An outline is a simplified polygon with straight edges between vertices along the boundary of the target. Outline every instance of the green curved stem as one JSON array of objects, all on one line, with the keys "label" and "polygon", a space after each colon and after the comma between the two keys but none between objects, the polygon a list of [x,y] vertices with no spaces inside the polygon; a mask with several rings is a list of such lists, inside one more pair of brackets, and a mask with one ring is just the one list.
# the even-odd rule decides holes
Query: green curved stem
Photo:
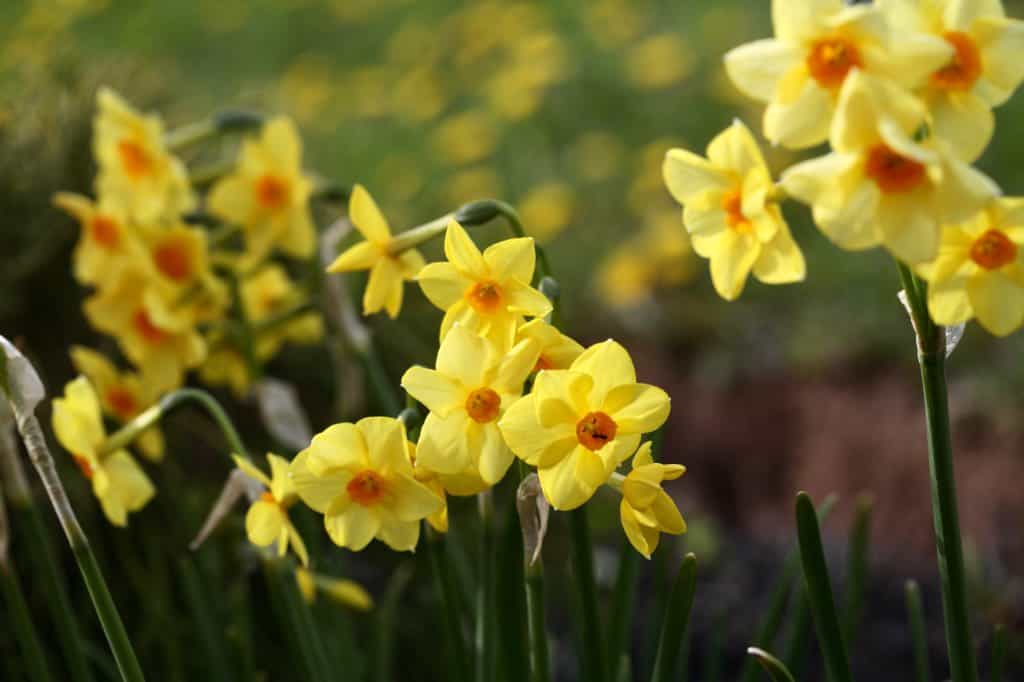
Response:
[{"label": "green curved stem", "polygon": [[426,525],[426,543],[437,592],[442,602],[442,617],[446,635],[444,639],[448,666],[448,678],[453,682],[466,682],[465,663],[467,658],[455,588],[448,558],[445,551],[445,538]]},{"label": "green curved stem", "polygon": [[670,682],[675,679],[679,656],[687,627],[694,596],[696,579],[696,557],[692,552],[684,557],[670,595],[660,636],[651,682]]},{"label": "green curved stem", "polygon": [[583,634],[582,678],[596,682],[606,682],[608,677],[598,604],[593,562],[593,550],[586,507],[583,506],[568,512],[571,536],[571,554],[580,603]]}]

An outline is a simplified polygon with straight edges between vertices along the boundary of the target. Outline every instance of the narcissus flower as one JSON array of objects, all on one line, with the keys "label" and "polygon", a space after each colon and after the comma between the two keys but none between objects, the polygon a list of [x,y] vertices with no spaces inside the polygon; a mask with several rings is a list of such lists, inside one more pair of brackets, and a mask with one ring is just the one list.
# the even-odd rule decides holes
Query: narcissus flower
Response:
[{"label": "narcissus flower", "polygon": [[258,500],[252,503],[246,515],[246,532],[251,543],[260,547],[268,547],[276,542],[278,556],[285,556],[290,545],[303,566],[308,566],[308,555],[304,542],[289,518],[287,509],[297,500],[294,486],[289,474],[290,463],[286,459],[269,452],[267,458],[271,471],[270,477],[251,462],[237,455],[233,455],[236,466],[247,475],[262,484],[265,489]]},{"label": "narcissus flower", "polygon": [[667,153],[663,167],[665,183],[675,199],[684,205],[683,219],[695,253],[710,260],[712,281],[718,294],[729,301],[740,296],[750,271],[760,281],[771,284],[791,283],[803,280],[807,271],[803,255],[793,239],[774,196],[775,186],[760,150],[749,130],[739,120],[709,143],[706,159],[683,149],[672,149]]},{"label": "narcissus flower", "polygon": [[426,486],[415,479],[410,457],[410,448],[402,421],[385,417],[367,417],[354,424],[344,423],[334,425],[314,437],[309,447],[298,454],[290,467],[296,493],[312,509],[323,514],[326,531],[336,544],[358,552],[376,537],[396,551],[413,550],[419,538],[420,522],[441,508],[443,501]]},{"label": "narcissus flower", "polygon": [[727,73],[740,91],[754,99],[769,103],[764,115],[764,135],[770,142],[793,148],[809,147],[826,141],[838,93],[850,73],[855,69],[893,79],[906,88],[916,88],[951,58],[953,50],[946,42],[934,36],[916,33],[892,35],[879,8],[867,5],[849,6],[841,0],[772,0],[772,11],[775,39],[760,40],[737,47],[724,57]]},{"label": "narcissus flower", "polygon": [[402,378],[402,387],[430,410],[422,426],[416,452],[418,466],[443,474],[457,474],[472,468],[478,470],[482,480],[491,486],[501,480],[515,457],[503,441],[497,422],[512,403],[521,395],[524,382],[535,366],[539,355],[539,343],[528,338],[505,352],[492,343],[461,326],[455,326],[442,341],[434,370],[418,366],[411,367]]},{"label": "narcissus flower", "polygon": [[389,226],[370,194],[359,184],[353,188],[349,204],[349,217],[353,225],[365,239],[346,250],[327,268],[332,273],[366,270],[370,272],[363,299],[363,312],[366,316],[384,309],[392,319],[398,316],[403,299],[404,281],[414,279],[426,263],[417,249],[410,249],[396,255],[390,252],[392,236]]},{"label": "narcissus flower", "polygon": [[125,206],[130,217],[144,225],[175,218],[195,205],[195,201],[184,165],[164,148],[164,127],[158,116],[141,115],[110,89],[102,88],[97,95],[98,111],[95,121],[93,149],[99,168],[97,186],[100,196],[113,198]]},{"label": "narcissus flower", "polygon": [[532,392],[512,405],[498,423],[508,445],[517,456],[537,468],[544,495],[557,510],[575,509],[586,502],[600,485],[604,484],[619,465],[637,450],[642,435],[661,427],[670,411],[670,398],[661,388],[637,382],[633,363],[627,351],[616,342],[609,340],[589,347],[567,370],[545,370],[538,374]]},{"label": "narcissus flower", "polygon": [[1024,22],[1007,19],[1000,0],[932,0],[928,2],[905,0],[879,0],[879,5],[896,31],[928,33],[946,41],[952,50],[950,58],[932,73],[924,84],[922,94],[930,112],[934,134],[950,142],[958,156],[968,162],[975,160],[984,150],[992,136],[996,122],[991,109],[1006,102],[1024,79],[1024,61],[1019,57],[1024,51]]},{"label": "narcissus flower", "polygon": [[[81,346],[73,346],[70,351],[72,363],[77,371],[84,375],[95,389],[103,412],[121,423],[127,422],[158,401],[164,388],[143,380],[138,373],[121,371],[101,353]],[[139,434],[135,442],[140,452],[152,461],[160,461],[164,455],[164,439],[160,426],[156,425]]]},{"label": "narcissus flower", "polygon": [[940,325],[954,325],[976,318],[989,331],[998,336],[1007,335],[1024,325],[1024,198],[1003,198],[992,203],[972,219],[962,223],[944,226],[938,257],[934,262],[919,268],[919,272],[928,282],[928,306],[933,319]]},{"label": "narcissus flower", "polygon": [[892,83],[854,71],[844,84],[830,137],[833,153],[795,165],[784,173],[780,184],[787,193],[811,205],[816,225],[839,246],[853,251],[883,245],[904,263],[917,264],[932,260],[937,254],[941,224],[969,219],[1000,191],[991,180],[955,157],[944,140],[926,135],[927,112],[921,102]]},{"label": "narcissus flower", "polygon": [[144,259],[144,250],[135,231],[129,227],[125,213],[120,204],[108,197],[98,204],[84,196],[72,193],[60,192],[53,197],[53,203],[74,217],[80,223],[81,231],[73,257],[74,275],[79,282],[101,286],[117,280],[124,268],[136,266]]},{"label": "narcissus flower", "polygon": [[373,609],[373,600],[370,594],[358,583],[352,580],[336,578],[311,571],[300,567],[295,572],[296,580],[304,599],[309,603],[314,603],[318,593],[323,593],[334,602],[361,612],[367,612]]},{"label": "narcissus flower", "polygon": [[161,288],[168,299],[180,298],[197,313],[199,319],[208,320],[218,318],[227,302],[227,293],[222,282],[214,276],[209,264],[207,237],[205,232],[178,222],[164,229],[147,231],[144,239],[153,275],[153,283]]},{"label": "narcissus flower", "polygon": [[680,534],[686,532],[686,524],[673,500],[662,488],[663,481],[678,479],[685,471],[685,467],[678,465],[666,465],[654,463],[651,454],[651,443],[647,442],[640,447],[633,459],[631,472],[621,480],[613,482],[613,486],[619,489],[623,496],[620,505],[620,520],[628,539],[635,549],[648,559],[658,546],[661,533]]},{"label": "narcissus flower", "polygon": [[261,324],[273,321],[275,317],[286,313],[308,300],[308,294],[302,291],[280,266],[271,264],[264,266],[244,280],[241,287],[241,297],[249,320],[258,329],[257,353],[263,360],[273,356],[284,343],[310,344],[318,342],[323,336],[323,322],[318,313],[311,311],[265,330]]},{"label": "narcissus flower", "polygon": [[68,383],[63,396],[53,400],[52,424],[59,442],[72,456],[85,477],[91,481],[94,494],[99,501],[106,517],[113,525],[126,526],[128,513],[141,510],[156,493],[149,478],[126,450],[120,450],[101,456],[99,452],[106,438],[99,402],[95,392],[86,378],[80,376]]},{"label": "narcissus flower", "polygon": [[302,145],[293,121],[279,116],[264,125],[258,138],[245,140],[236,171],[218,181],[211,190],[208,198],[209,210],[221,219],[238,225],[245,230],[250,259],[260,261],[274,247],[291,256],[305,259],[315,250],[315,231],[309,211],[308,201],[313,189],[313,181],[303,174],[301,165]]},{"label": "narcissus flower", "polygon": [[533,238],[508,239],[489,246],[482,254],[461,225],[454,221],[448,224],[444,247],[447,261],[426,265],[417,277],[425,295],[434,305],[446,312],[441,327],[441,339],[445,337],[456,322],[489,339],[501,348],[511,346],[517,326],[524,316],[543,317],[551,311],[551,303],[543,294],[530,286],[535,266],[535,249]]},{"label": "narcissus flower", "polygon": [[538,370],[549,369],[568,369],[584,350],[578,342],[564,334],[554,326],[542,319],[538,318],[525,323],[518,328],[515,339],[517,343],[529,339],[536,341],[539,348],[539,354],[534,369]]}]

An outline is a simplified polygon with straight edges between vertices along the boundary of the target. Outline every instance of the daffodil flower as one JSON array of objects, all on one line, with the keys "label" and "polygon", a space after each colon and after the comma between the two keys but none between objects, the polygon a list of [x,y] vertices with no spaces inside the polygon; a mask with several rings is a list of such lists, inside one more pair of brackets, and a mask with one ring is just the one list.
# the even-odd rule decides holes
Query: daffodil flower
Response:
[{"label": "daffodil flower", "polygon": [[367,417],[354,424],[344,423],[334,425],[314,437],[309,447],[298,454],[290,467],[296,493],[310,508],[324,515],[325,529],[334,543],[355,551],[362,550],[375,537],[397,551],[414,550],[419,537],[421,521],[442,508],[443,501],[426,486],[415,479],[404,426],[400,420],[384,417]]},{"label": "daffodil flower", "polygon": [[151,280],[152,285],[161,289],[165,298],[175,301],[175,307],[180,308],[186,305],[195,315],[196,321],[209,321],[221,318],[228,301],[226,287],[212,272],[209,261],[207,237],[205,232],[178,222],[164,229],[152,230],[145,233],[143,239],[148,252],[152,275]]},{"label": "daffodil flower", "polygon": [[989,178],[957,159],[943,140],[926,134],[927,112],[920,101],[894,84],[856,71],[846,80],[831,130],[830,142],[834,152],[793,166],[782,175],[781,184],[786,193],[811,205],[816,225],[842,249],[857,250],[883,245],[902,261],[914,265],[933,260],[938,252],[940,225],[969,219],[1000,192]]},{"label": "daffodil flower", "polygon": [[335,273],[365,270],[370,272],[363,299],[363,315],[369,315],[385,309],[391,318],[397,317],[402,305],[405,281],[414,279],[426,263],[417,249],[409,249],[399,254],[390,253],[392,234],[389,226],[370,194],[358,183],[353,189],[349,204],[349,217],[353,225],[365,239],[346,250],[328,268],[328,272]]},{"label": "daffodil flower", "polygon": [[155,494],[154,486],[135,460],[126,450],[118,450],[100,457],[100,450],[106,438],[99,401],[93,388],[85,377],[79,376],[66,385],[63,397],[54,399],[52,418],[53,429],[62,447],[69,452],[85,477],[91,482],[93,491],[110,523],[122,527],[127,525],[127,514],[142,509]]},{"label": "daffodil flower", "polygon": [[81,283],[103,286],[117,280],[124,269],[137,266],[146,256],[138,236],[128,223],[126,214],[120,204],[108,197],[96,203],[87,197],[73,193],[59,192],[53,197],[53,203],[79,221],[81,231],[73,256],[73,271],[76,279]]},{"label": "daffodil flower", "polygon": [[951,58],[953,51],[945,41],[927,34],[911,33],[892,35],[883,15],[877,6],[848,5],[841,0],[772,0],[772,14],[775,38],[760,40],[737,47],[724,56],[727,73],[740,91],[756,100],[768,103],[764,116],[764,135],[770,142],[793,148],[806,148],[826,141],[839,90],[854,69],[896,80],[904,88],[916,88]]},{"label": "daffodil flower", "polygon": [[495,485],[505,474],[515,457],[503,441],[497,422],[512,403],[521,395],[524,382],[535,366],[539,355],[539,344],[528,338],[504,353],[491,342],[461,326],[455,326],[441,343],[434,370],[418,366],[411,367],[402,378],[402,387],[430,410],[422,426],[416,452],[417,465],[442,474],[457,474],[474,468],[486,484]]},{"label": "daffodil flower", "polygon": [[566,510],[581,506],[639,446],[642,434],[655,430],[666,421],[671,401],[663,389],[637,382],[633,363],[627,351],[615,341],[609,340],[589,347],[567,370],[544,370],[538,374],[532,392],[512,405],[498,423],[501,432],[514,454],[536,468],[544,494],[555,509]]},{"label": "daffodil flower", "polygon": [[237,467],[247,475],[262,484],[265,490],[257,500],[250,505],[245,522],[247,535],[251,543],[259,547],[268,547],[276,542],[278,556],[284,556],[290,546],[304,567],[309,565],[308,555],[304,542],[288,516],[288,509],[297,499],[294,485],[289,475],[290,463],[286,459],[269,452],[267,458],[271,471],[270,478],[252,463],[237,455],[232,456]]},{"label": "daffodil flower", "polygon": [[728,300],[734,300],[741,294],[750,273],[762,282],[776,284],[803,281],[806,271],[803,255],[793,239],[774,196],[775,186],[760,150],[749,130],[738,120],[708,144],[707,159],[682,149],[672,149],[667,153],[663,167],[665,183],[675,199],[684,205],[683,220],[697,254],[710,260],[712,281],[718,294]]},{"label": "daffodil flower", "polygon": [[947,42],[953,51],[948,60],[932,72],[922,88],[922,93],[929,110],[934,134],[949,141],[959,157],[968,163],[977,159],[991,140],[996,124],[992,108],[1005,103],[1024,80],[1024,61],[1019,57],[1024,51],[1024,22],[1006,18],[1001,0],[879,0],[878,4],[896,31],[930,34]]},{"label": "daffodil flower", "polygon": [[935,322],[942,325],[955,325],[976,318],[986,330],[998,336],[1007,335],[1024,325],[1024,198],[1003,198],[993,202],[969,221],[944,227],[938,257],[934,262],[918,268],[918,272],[928,281],[928,307]]},{"label": "daffodil flower", "polygon": [[678,465],[667,465],[655,463],[651,455],[651,442],[644,442],[633,457],[632,469],[627,476],[615,475],[611,485],[622,493],[620,505],[620,520],[628,539],[635,549],[648,559],[658,546],[661,533],[680,534],[686,532],[686,524],[673,500],[662,488],[663,481],[677,479],[685,473],[685,467]]},{"label": "daffodil flower", "polygon": [[584,350],[578,342],[564,334],[558,329],[541,318],[537,318],[519,326],[514,340],[518,343],[528,339],[536,341],[539,347],[539,354],[534,369],[536,371],[547,369],[567,369]]},{"label": "daffodil flower", "polygon": [[543,294],[530,286],[534,272],[536,255],[533,238],[514,238],[491,245],[482,254],[459,222],[451,221],[447,228],[444,247],[447,261],[427,264],[416,278],[427,298],[436,306],[445,311],[440,334],[442,340],[457,322],[468,329],[488,338],[498,346],[505,348],[511,346],[518,325],[524,316],[543,317],[551,311],[551,303]]}]

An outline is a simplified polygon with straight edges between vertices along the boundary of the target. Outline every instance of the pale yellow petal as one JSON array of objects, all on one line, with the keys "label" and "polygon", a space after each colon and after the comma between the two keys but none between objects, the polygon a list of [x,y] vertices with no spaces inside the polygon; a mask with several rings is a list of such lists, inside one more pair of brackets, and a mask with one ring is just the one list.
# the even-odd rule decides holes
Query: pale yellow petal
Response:
[{"label": "pale yellow petal", "polygon": [[295,493],[300,497],[305,504],[318,513],[325,513],[344,492],[346,486],[352,477],[352,472],[342,469],[337,469],[326,473],[322,476],[315,475],[308,466],[309,454],[308,450],[299,453],[292,462],[290,468],[290,474]]},{"label": "pale yellow petal", "polygon": [[755,170],[764,170],[766,165],[758,145],[750,131],[740,120],[736,119],[731,126],[714,138],[709,145],[707,151],[708,158],[715,167],[728,170],[742,177]]},{"label": "pale yellow petal", "polygon": [[423,404],[432,412],[444,418],[455,409],[463,407],[465,402],[465,396],[464,391],[454,379],[437,371],[418,366],[413,366],[406,371],[401,380],[401,385],[408,394]]},{"label": "pale yellow petal", "polygon": [[715,289],[726,300],[735,300],[742,293],[748,276],[754,264],[760,256],[761,246],[752,235],[740,234],[733,231],[726,231],[719,242],[719,250],[710,257],[711,278]]},{"label": "pale yellow petal", "polygon": [[985,329],[997,336],[1005,336],[1019,329],[1024,322],[1024,286],[995,270],[971,279],[967,285],[967,292],[976,317]]},{"label": "pale yellow petal", "polygon": [[419,538],[420,525],[419,521],[407,522],[399,520],[387,520],[381,524],[377,537],[395,551],[414,551]]},{"label": "pale yellow petal", "polygon": [[284,527],[283,513],[276,503],[261,500],[252,504],[247,512],[245,521],[247,536],[254,545],[266,548],[278,539]]},{"label": "pale yellow petal", "polygon": [[663,165],[663,177],[669,191],[678,202],[685,204],[704,192],[716,189],[721,190],[728,189],[732,184],[732,180],[724,170],[715,167],[711,162],[689,151],[681,149],[672,149],[667,152]]},{"label": "pale yellow petal", "polygon": [[486,267],[481,253],[464,228],[458,222],[451,220],[448,225],[445,238],[444,249],[448,261],[461,272],[474,278],[483,279],[486,275]]},{"label": "pale yellow petal", "polygon": [[388,224],[371,196],[362,185],[356,184],[353,188],[349,202],[349,217],[354,227],[369,241],[381,243],[385,242],[390,238],[391,234]]},{"label": "pale yellow petal", "polygon": [[875,215],[875,224],[882,234],[883,243],[897,258],[907,264],[914,265],[932,260],[938,255],[939,237],[939,226],[918,195],[911,194],[905,195],[887,195],[882,198]]},{"label": "pale yellow petal", "polygon": [[999,106],[1008,100],[1024,79],[1024,61],[1019,57],[1024,51],[1024,22],[1015,19],[1009,20],[998,17],[981,17],[972,25],[972,32],[981,48],[985,71],[976,86],[976,91],[992,106]]},{"label": "pale yellow petal", "polygon": [[760,281],[769,284],[783,284],[804,281],[806,274],[806,265],[804,257],[799,247],[793,239],[786,223],[780,219],[775,237],[769,242],[762,245],[761,253],[753,267],[753,274]]},{"label": "pale yellow petal", "polygon": [[352,246],[337,257],[327,268],[328,272],[333,273],[366,270],[374,266],[382,258],[381,249],[373,243],[366,241],[362,241]]},{"label": "pale yellow petal", "polygon": [[388,480],[389,503],[389,510],[399,520],[405,522],[413,522],[421,520],[438,511],[444,503],[443,499],[438,496],[425,485],[417,481],[410,475],[400,473]]},{"label": "pale yellow petal", "polygon": [[338,513],[331,513],[335,510],[328,510],[324,518],[325,528],[330,538],[336,545],[347,548],[353,551],[362,551],[377,534],[381,526],[380,518],[368,509],[359,504],[351,503]]},{"label": "pale yellow petal", "polygon": [[565,458],[578,445],[574,432],[557,431],[546,429],[539,422],[533,396],[528,395],[521,398],[510,406],[499,421],[498,426],[506,443],[515,455],[530,465],[549,467]]},{"label": "pale yellow petal", "polygon": [[368,462],[372,468],[387,468],[393,471],[403,472],[411,474],[411,465],[406,453],[406,445],[407,441],[403,422],[395,418],[374,416],[361,419],[355,424],[356,428],[362,436],[366,446]]},{"label": "pale yellow petal", "polygon": [[350,423],[340,423],[331,426],[313,437],[308,448],[302,452],[308,455],[310,471],[315,475],[322,475],[329,470],[347,467],[362,467],[368,461],[365,442],[356,427]]},{"label": "pale yellow petal", "polygon": [[448,333],[441,344],[436,361],[436,367],[439,372],[460,382],[464,388],[471,390],[482,386],[484,373],[488,364],[491,351],[488,347],[488,342],[461,325],[456,325]]},{"label": "pale yellow petal", "polygon": [[534,242],[533,238],[526,237],[503,240],[488,247],[483,254],[483,259],[495,280],[501,281],[511,278],[526,284],[530,283],[534,273],[536,255]]},{"label": "pale yellow petal", "polygon": [[127,511],[132,512],[141,509],[155,495],[156,491],[151,481],[136,461],[128,452],[121,450],[106,456],[102,462],[102,466],[110,482],[110,494],[118,497]]},{"label": "pale yellow petal", "polygon": [[995,129],[995,117],[989,105],[979,97],[969,92],[964,93],[950,93],[946,96],[937,98],[931,108],[932,122],[934,134],[948,141],[959,159],[967,162],[973,162],[980,156],[991,140]]},{"label": "pale yellow petal", "polygon": [[232,454],[232,458],[237,468],[244,472],[247,475],[262,484],[265,488],[270,489],[271,485],[271,479],[266,476],[266,474],[253,463],[246,459],[236,454]]},{"label": "pale yellow petal", "polygon": [[938,282],[929,283],[928,292],[928,302],[929,312],[937,324],[948,326],[964,323],[973,316],[973,310],[967,291],[967,278],[961,275],[948,278]]},{"label": "pale yellow petal", "polygon": [[828,139],[833,110],[833,102],[831,94],[820,86],[811,78],[806,78],[796,98],[791,101],[773,100],[765,110],[763,124],[765,137],[773,144],[777,144],[794,149],[801,149],[817,145]]},{"label": "pale yellow petal", "polygon": [[447,262],[426,264],[419,272],[416,278],[428,300],[441,310],[447,310],[456,303],[462,300],[465,293],[473,285],[473,281],[469,279],[458,271],[455,266]]},{"label": "pale yellow petal", "polygon": [[591,346],[570,366],[572,371],[589,374],[594,382],[590,394],[592,404],[601,405],[609,391],[617,386],[636,383],[636,374],[632,360],[625,348],[615,341],[610,339]]},{"label": "pale yellow petal", "polygon": [[473,458],[467,447],[465,430],[468,419],[465,413],[456,411],[443,418],[433,412],[428,414],[422,426],[417,451],[417,465],[428,470],[444,474],[459,474],[475,464]]},{"label": "pale yellow petal", "polygon": [[670,411],[670,399],[667,393],[659,387],[646,384],[626,384],[613,389],[607,394],[602,411],[611,416],[617,425],[620,433],[646,433],[656,430],[666,421]]},{"label": "pale yellow petal", "polygon": [[773,39],[761,39],[735,48],[726,53],[724,60],[726,71],[733,84],[745,95],[759,101],[768,102],[774,97],[779,82],[788,71],[804,57],[797,45]]},{"label": "pale yellow petal", "polygon": [[480,440],[479,465],[480,475],[485,482],[491,485],[498,483],[505,475],[511,465],[514,458],[513,454],[503,439],[500,431],[495,423],[489,423],[481,425],[471,425],[478,428],[482,436]]},{"label": "pale yellow petal", "polygon": [[552,303],[543,293],[527,285],[512,281],[505,289],[508,312],[533,317],[542,317],[551,312]]},{"label": "pale yellow petal", "polygon": [[[595,488],[587,479],[579,477],[581,472],[585,474],[591,470],[590,464],[597,463],[598,467],[603,471],[600,461],[593,453],[579,445],[572,452],[553,466],[539,469],[538,474],[545,497],[556,510],[565,511],[579,507],[593,495]],[[582,460],[582,468],[577,466]]]}]

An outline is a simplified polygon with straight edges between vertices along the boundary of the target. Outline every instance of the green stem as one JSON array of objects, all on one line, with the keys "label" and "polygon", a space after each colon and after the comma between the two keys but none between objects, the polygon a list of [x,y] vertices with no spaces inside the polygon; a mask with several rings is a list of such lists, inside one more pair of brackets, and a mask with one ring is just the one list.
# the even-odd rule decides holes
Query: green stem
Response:
[{"label": "green stem", "polygon": [[179,152],[186,148],[205,141],[224,133],[243,132],[259,128],[263,125],[264,119],[263,115],[242,111],[227,111],[219,113],[208,119],[191,123],[168,132],[165,137],[165,143],[168,149],[175,152]]},{"label": "green stem", "polygon": [[915,682],[931,682],[931,676],[924,613],[918,584],[912,580],[908,580],[905,585],[905,600],[913,651],[913,656],[915,675]]},{"label": "green stem", "polygon": [[805,589],[800,587],[796,596],[795,612],[792,618],[792,624],[786,648],[785,661],[790,670],[797,679],[802,679],[808,653],[808,645],[810,629],[810,605]]},{"label": "green stem", "polygon": [[619,556],[619,568],[614,593],[608,635],[608,647],[612,661],[619,661],[623,655],[629,653],[629,637],[632,620],[632,609],[636,592],[637,579],[640,563],[640,556],[628,541],[624,539]]},{"label": "green stem", "polygon": [[691,553],[685,556],[680,568],[669,599],[659,641],[651,682],[669,682],[676,679],[676,669],[683,639],[687,627],[695,590],[696,572],[696,556]]},{"label": "green stem", "polygon": [[0,585],[5,599],[13,633],[21,651],[24,666],[31,682],[48,682],[52,679],[46,663],[49,658],[45,653],[37,630],[32,620],[17,573],[12,562],[8,559],[5,563],[0,564]]},{"label": "green stem", "polygon": [[990,676],[991,682],[1001,682],[1003,674],[1004,664],[1007,645],[1007,632],[1004,625],[999,624],[994,627],[991,648],[991,657]]},{"label": "green stem", "polygon": [[223,628],[217,623],[211,608],[211,602],[205,594],[195,566],[189,557],[178,560],[178,572],[186,601],[190,608],[193,618],[193,625],[202,644],[204,663],[208,671],[218,681],[227,682],[233,679],[230,666],[226,658],[228,649],[223,638]]},{"label": "green stem", "polygon": [[445,538],[427,526],[427,549],[434,577],[435,586],[442,605],[442,618],[446,634],[444,639],[448,663],[448,678],[453,682],[466,682],[465,663],[467,658],[459,611],[457,606],[455,588],[448,558],[445,551]]},{"label": "green stem", "polygon": [[848,584],[844,602],[843,617],[843,632],[847,647],[852,648],[863,615],[868,566],[868,557],[871,527],[872,501],[870,496],[863,496],[859,501],[853,528],[851,532],[847,576]]},{"label": "green stem", "polygon": [[583,634],[582,678],[593,682],[606,682],[608,678],[608,669],[605,662],[605,652],[602,634],[593,562],[593,550],[586,507],[584,506],[568,512],[571,537],[571,554],[580,603]]},{"label": "green stem", "polygon": [[[505,509],[497,555],[508,559],[496,562],[495,582],[497,638],[500,653],[499,668],[505,675],[505,680],[526,680],[530,677],[529,666],[529,655],[526,579],[524,562],[511,560],[524,554],[523,534],[515,498],[509,498]],[[514,473],[512,478],[518,478]]]},{"label": "green stem", "polygon": [[303,670],[302,678],[314,682],[325,682],[321,675],[311,644],[303,635],[301,622],[286,581],[295,582],[294,576],[283,560],[264,556],[263,563],[264,573],[272,606],[276,612],[279,625],[293,653],[291,659],[297,659]]},{"label": "green stem", "polygon": [[495,674],[495,648],[494,579],[494,555],[493,500],[491,491],[485,491],[477,496],[480,525],[480,539],[479,570],[477,578],[476,607],[476,630],[475,634],[476,652],[476,682],[492,682]]},{"label": "green stem", "polygon": [[527,562],[525,570],[528,628],[530,647],[530,682],[550,682],[550,667],[547,638],[544,595],[544,575],[542,563],[539,559],[531,565]]}]

